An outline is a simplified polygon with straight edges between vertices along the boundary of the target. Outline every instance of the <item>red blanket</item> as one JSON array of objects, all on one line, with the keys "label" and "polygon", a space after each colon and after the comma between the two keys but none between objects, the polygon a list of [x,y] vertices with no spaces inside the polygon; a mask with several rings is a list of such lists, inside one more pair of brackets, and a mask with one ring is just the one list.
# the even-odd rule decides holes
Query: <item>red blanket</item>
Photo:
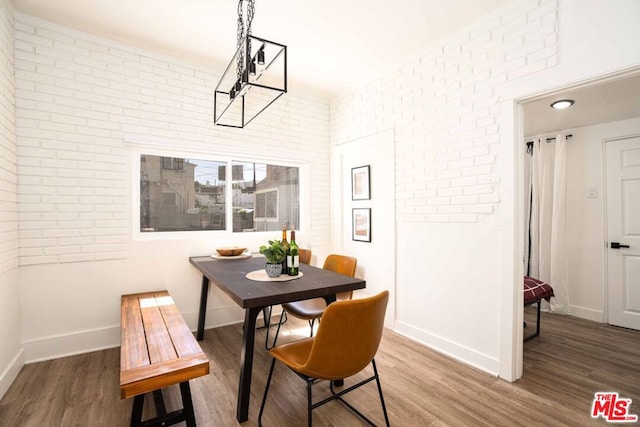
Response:
[{"label": "red blanket", "polygon": [[544,299],[550,302],[550,298],[554,296],[554,292],[552,287],[548,284],[532,277],[524,276],[524,306]]}]

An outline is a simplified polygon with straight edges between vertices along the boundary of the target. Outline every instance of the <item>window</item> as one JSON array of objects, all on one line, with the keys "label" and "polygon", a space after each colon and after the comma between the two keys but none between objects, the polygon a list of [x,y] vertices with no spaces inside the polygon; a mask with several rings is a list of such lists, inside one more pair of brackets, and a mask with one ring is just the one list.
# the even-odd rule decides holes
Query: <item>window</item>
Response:
[{"label": "window", "polygon": [[255,196],[255,213],[254,217],[256,221],[264,220],[265,221],[278,221],[278,189],[275,188],[264,190],[256,191]]},{"label": "window", "polygon": [[[156,232],[215,230],[232,230],[236,232],[269,231],[280,230],[283,225],[294,228],[299,228],[299,168],[295,167],[249,162],[208,160],[166,157],[145,154],[140,156],[140,232]],[[227,180],[227,169],[231,169],[231,180]]]},{"label": "window", "polygon": [[241,167],[243,180],[234,181],[234,216],[233,231],[274,231],[281,230],[283,225],[295,229],[299,228],[299,168],[294,167],[245,162],[233,162],[233,168]]},{"label": "window", "polygon": [[163,169],[176,170],[184,170],[184,159],[176,158],[163,157],[162,160]]}]

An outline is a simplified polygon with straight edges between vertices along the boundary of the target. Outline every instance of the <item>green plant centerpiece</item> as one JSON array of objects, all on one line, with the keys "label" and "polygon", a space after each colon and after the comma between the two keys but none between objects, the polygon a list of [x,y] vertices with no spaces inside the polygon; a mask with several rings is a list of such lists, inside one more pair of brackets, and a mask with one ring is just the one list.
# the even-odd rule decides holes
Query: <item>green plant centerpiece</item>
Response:
[{"label": "green plant centerpiece", "polygon": [[269,277],[279,277],[282,272],[282,264],[286,258],[286,252],[280,241],[270,240],[268,246],[260,246],[259,252],[266,257],[265,271]]}]

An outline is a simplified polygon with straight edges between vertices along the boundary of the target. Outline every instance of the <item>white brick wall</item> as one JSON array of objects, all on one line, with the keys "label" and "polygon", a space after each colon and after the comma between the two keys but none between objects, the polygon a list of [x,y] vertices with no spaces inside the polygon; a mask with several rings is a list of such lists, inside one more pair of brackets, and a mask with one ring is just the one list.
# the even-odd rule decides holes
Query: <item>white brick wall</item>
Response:
[{"label": "white brick wall", "polygon": [[334,145],[387,129],[394,128],[396,137],[396,213],[398,222],[477,222],[482,216],[494,214],[500,202],[499,130],[497,122],[501,85],[557,64],[558,40],[557,0],[522,0],[507,4],[478,22],[435,45],[421,57],[394,72],[331,104],[331,140]]},{"label": "white brick wall", "polygon": [[[18,192],[20,223],[20,265],[126,258],[130,237],[132,211],[130,183],[131,179],[130,145],[124,142],[127,135],[142,135],[175,142],[168,145],[185,152],[195,147],[201,152],[203,148],[213,155],[219,150],[249,155],[272,148],[276,160],[279,154],[296,153],[309,161],[314,195],[311,208],[311,241],[320,246],[329,244],[329,220],[326,207],[329,203],[329,106],[319,99],[288,93],[244,130],[213,127],[213,92],[220,72],[195,66],[150,52],[79,32],[25,15],[17,14],[15,27],[16,126],[19,175]],[[225,146],[222,140],[233,141],[234,147]]]},{"label": "white brick wall", "polygon": [[17,190],[17,161],[16,154],[14,78],[13,39],[13,9],[10,1],[0,1],[0,275],[18,266],[18,248],[19,244],[18,235]]}]

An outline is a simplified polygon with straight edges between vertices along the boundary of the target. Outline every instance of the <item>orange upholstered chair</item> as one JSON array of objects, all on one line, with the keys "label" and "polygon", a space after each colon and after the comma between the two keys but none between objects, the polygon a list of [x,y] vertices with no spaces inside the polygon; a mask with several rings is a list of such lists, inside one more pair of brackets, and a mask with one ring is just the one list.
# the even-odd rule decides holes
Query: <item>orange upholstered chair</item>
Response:
[{"label": "orange upholstered chair", "polygon": [[[268,351],[273,358],[262,402],[258,421],[260,426],[276,361],[280,362],[292,370],[307,383],[307,410],[308,425],[312,426],[312,409],[337,399],[370,424],[374,425],[367,417],[342,398],[342,396],[371,381],[376,381],[385,421],[388,427],[389,422],[376,365],[374,360],[382,335],[384,324],[384,318],[389,296],[388,290],[368,298],[339,301],[331,304],[325,309],[316,336],[277,346]],[[374,375],[337,393],[332,382],[330,386],[331,396],[313,404],[312,385],[319,380],[338,380],[345,379],[345,384],[350,377],[364,370],[371,363]]]},{"label": "orange upholstered chair", "polygon": [[[282,324],[284,316],[290,315],[300,319],[307,320],[310,326],[310,336],[313,336],[313,330],[316,319],[320,319],[327,306],[326,301],[322,298],[314,298],[312,299],[304,300],[287,303],[282,304],[282,311],[277,331],[276,332],[273,344],[275,347],[279,331],[280,325]],[[351,277],[354,277],[356,271],[357,259],[349,256],[335,254],[331,254],[324,261],[323,269],[328,270]],[[353,291],[336,294],[336,300],[348,300],[352,298]]]},{"label": "orange upholstered chair", "polygon": [[[311,332],[311,337],[313,334],[313,327],[315,320],[320,318],[326,308],[326,303],[324,298],[314,298],[312,299],[292,302],[283,304],[283,309],[287,314],[310,322]],[[327,257],[322,269],[328,270],[351,277],[354,277],[356,271],[357,259],[353,257],[333,254]],[[336,294],[336,300],[348,300],[352,298],[352,291]]]},{"label": "orange upholstered chair", "polygon": [[312,254],[311,250],[299,248],[298,252],[299,258],[299,262],[308,265],[311,263]]}]

